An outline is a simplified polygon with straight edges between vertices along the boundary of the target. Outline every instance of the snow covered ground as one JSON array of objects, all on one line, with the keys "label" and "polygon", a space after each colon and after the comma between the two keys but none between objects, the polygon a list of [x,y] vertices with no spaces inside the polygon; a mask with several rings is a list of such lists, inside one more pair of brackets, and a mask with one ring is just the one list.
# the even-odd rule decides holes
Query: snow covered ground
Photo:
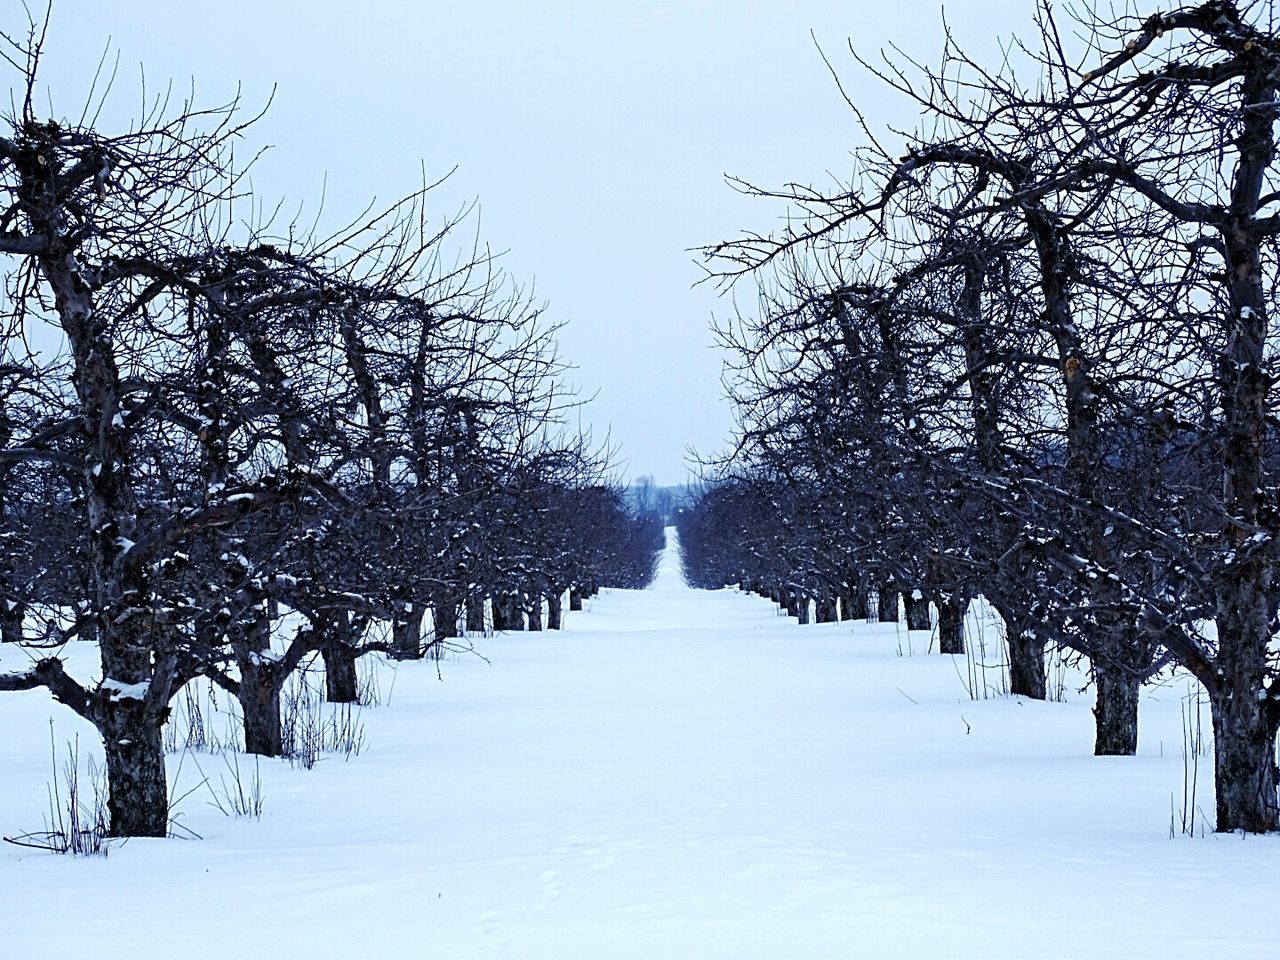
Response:
[{"label": "snow covered ground", "polygon": [[[325,759],[309,772],[275,761],[261,765],[265,809],[260,821],[225,818],[199,788],[178,805],[181,821],[203,840],[131,841],[105,859],[58,857],[0,844],[0,957],[434,957],[592,958],[937,957],[1263,957],[1279,944],[1280,838],[1170,837],[1170,806],[1183,807],[1182,684],[1154,690],[1143,705],[1140,757],[1094,759],[1089,696],[1070,689],[1065,704],[969,698],[965,660],[925,653],[928,637],[873,623],[798,626],[757,597],[687,590],[670,549],[654,587],[644,592],[606,591],[560,633],[502,635],[480,642],[483,655],[443,663],[443,683],[427,662],[386,669],[379,681],[384,705],[362,711],[366,747],[358,757]],[[49,772],[49,716],[59,745],[80,732],[82,754],[91,753],[93,733],[35,691],[0,697],[0,829],[7,835],[40,827]],[[188,755],[174,789],[180,795],[201,779]],[[1208,758],[1200,758],[1199,803],[1211,814]],[[215,781],[226,769],[219,757],[195,757]]]}]

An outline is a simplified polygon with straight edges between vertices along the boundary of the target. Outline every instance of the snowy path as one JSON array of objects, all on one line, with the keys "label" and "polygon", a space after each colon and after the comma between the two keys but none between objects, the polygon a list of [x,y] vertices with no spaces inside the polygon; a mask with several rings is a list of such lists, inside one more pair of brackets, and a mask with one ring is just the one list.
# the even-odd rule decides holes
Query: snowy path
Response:
[{"label": "snowy path", "polygon": [[[1144,708],[1143,755],[1135,759],[1093,759],[1088,697],[1064,704],[969,700],[950,658],[925,654],[891,627],[865,624],[798,627],[758,598],[688,590],[669,550],[656,583],[645,592],[607,591],[560,633],[502,635],[482,642],[486,657],[446,662],[442,684],[427,664],[410,664],[381,679],[390,703],[363,713],[368,748],[348,763],[332,758],[308,773],[273,762],[262,767],[267,809],[261,822],[226,820],[195,794],[183,802],[184,821],[205,836],[204,842],[132,842],[106,859],[78,861],[0,848],[0,957],[132,957],[143,940],[158,954],[183,957],[698,958],[938,956],[1248,957],[1270,955],[1276,943],[1274,905],[1280,892],[1280,841],[1168,838],[1169,799],[1182,782],[1178,690],[1165,690]],[[0,698],[0,822],[7,833],[38,825],[48,765],[48,703],[39,692]],[[58,736],[65,740],[77,727],[57,710]]]}]

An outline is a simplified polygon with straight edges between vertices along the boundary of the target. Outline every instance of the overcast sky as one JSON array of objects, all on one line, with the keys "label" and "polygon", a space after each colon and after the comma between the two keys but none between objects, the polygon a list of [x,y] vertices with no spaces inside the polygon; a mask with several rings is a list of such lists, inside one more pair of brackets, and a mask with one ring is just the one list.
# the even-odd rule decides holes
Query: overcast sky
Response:
[{"label": "overcast sky", "polygon": [[[55,0],[43,74],[57,114],[77,114],[100,53],[109,46],[122,64],[111,107],[115,117],[136,114],[139,64],[151,89],[172,78],[184,93],[193,79],[202,104],[223,102],[240,86],[247,105],[261,105],[276,87],[275,103],[250,136],[250,143],[273,146],[254,172],[255,191],[314,209],[327,179],[325,214],[333,223],[358,213],[373,196],[388,202],[417,188],[421,178],[459,169],[437,193],[440,216],[478,198],[485,241],[504,251],[507,272],[535,287],[555,320],[568,321],[559,344],[584,394],[599,394],[582,415],[598,437],[610,432],[627,475],[653,474],[661,484],[684,481],[686,447],[714,453],[732,428],[709,322],[731,305],[707,286],[691,287],[701,274],[688,248],[728,238],[744,228],[768,229],[776,211],[738,196],[722,183],[725,172],[765,185],[818,180],[844,169],[858,132],[810,38],[811,30],[839,68],[848,90],[873,119],[910,126],[914,118],[866,77],[847,54],[846,41],[868,55],[893,42],[919,58],[935,63],[942,43],[942,7],[934,0],[607,2],[461,2],[182,0]],[[1000,37],[1030,24],[1032,0],[960,0],[945,8],[954,32],[968,51],[989,59]]]}]

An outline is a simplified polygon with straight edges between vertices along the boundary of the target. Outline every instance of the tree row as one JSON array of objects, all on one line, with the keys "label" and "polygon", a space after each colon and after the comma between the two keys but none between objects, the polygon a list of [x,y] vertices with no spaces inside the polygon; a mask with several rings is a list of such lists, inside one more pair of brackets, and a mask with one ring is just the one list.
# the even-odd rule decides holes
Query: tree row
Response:
[{"label": "tree row", "polygon": [[723,282],[755,281],[759,305],[720,324],[741,431],[719,477],[686,521],[682,540],[693,579],[706,586],[736,582],[828,619],[841,609],[863,617],[869,596],[927,626],[930,603],[937,610],[943,651],[962,651],[964,610],[980,596],[999,613],[1007,635],[1011,692],[1044,698],[1046,647],[1053,645],[1086,658],[1097,695],[1097,753],[1134,752],[1140,687],[1166,667],[1179,666],[1202,683],[1213,713],[1218,829],[1266,832],[1280,828],[1276,759],[1280,690],[1277,675],[1278,540],[1275,299],[1280,193],[1275,167],[1280,51],[1273,4],[1212,1],[1146,16],[1088,13],[1059,24],[1047,3],[1039,9],[1037,36],[1013,41],[998,64],[977,63],[949,41],[937,69],[894,57],[864,68],[921,119],[911,133],[874,129],[843,87],[861,132],[849,174],[828,187],[740,188],[785,208],[785,226],[773,233],[750,233],[707,249],[708,270]]},{"label": "tree row", "polygon": [[[82,122],[40,120],[35,113],[39,36],[10,40],[5,57],[17,69],[16,110],[0,143],[0,254],[5,255],[5,334],[0,365],[0,622],[7,650],[27,649],[29,667],[0,676],[0,690],[42,688],[98,729],[105,753],[113,836],[165,836],[170,824],[161,729],[183,684],[203,676],[230,692],[241,706],[247,751],[270,756],[282,751],[280,698],[286,679],[305,659],[323,657],[329,700],[355,700],[357,658],[372,651],[407,660],[440,653],[460,632],[561,627],[565,598],[573,610],[604,585],[641,586],[653,575],[661,521],[634,513],[605,477],[606,457],[563,427],[575,399],[563,385],[552,325],[477,240],[466,241],[470,212],[437,221],[426,208],[430,186],[329,236],[288,223],[244,221],[258,209],[232,147],[248,133],[237,104],[207,110],[158,104],[131,129],[110,135]],[[76,643],[95,643],[101,672],[75,677],[66,652]]]}]

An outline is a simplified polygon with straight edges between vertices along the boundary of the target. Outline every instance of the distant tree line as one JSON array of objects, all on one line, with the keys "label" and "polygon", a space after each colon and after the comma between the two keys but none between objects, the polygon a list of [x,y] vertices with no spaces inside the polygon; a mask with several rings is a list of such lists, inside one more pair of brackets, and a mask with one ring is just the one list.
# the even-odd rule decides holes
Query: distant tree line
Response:
[{"label": "distant tree line", "polygon": [[667,526],[674,522],[676,511],[690,500],[692,489],[690,485],[676,486],[659,486],[652,475],[643,475],[634,480],[627,491],[634,511],[642,514],[656,513]]},{"label": "distant tree line", "polygon": [[807,615],[898,618],[901,597],[910,626],[928,628],[934,606],[943,652],[962,651],[965,608],[983,596],[1005,623],[1012,693],[1045,697],[1045,651],[1050,644],[1086,657],[1097,696],[1097,753],[1135,752],[1139,688],[1165,666],[1176,663],[1203,684],[1213,717],[1218,829],[1263,832],[1280,829],[1275,755],[1280,703],[1276,634],[1280,598],[1276,339],[1272,327],[1280,213],[1275,133],[1280,85],[1280,41],[1273,3],[1213,0],[1143,17],[1078,8],[1064,24],[1042,3],[1035,40],[1013,43],[1000,64],[975,63],[950,41],[936,70],[898,59],[865,66],[922,117],[901,147],[863,120],[853,93],[847,97],[863,132],[850,177],[827,188],[793,185],[778,190],[738,187],[789,209],[779,233],[746,235],[705,249],[709,271],[727,285],[748,276],[758,283],[758,307],[721,325],[741,431],[718,479],[680,520],[686,569],[699,586],[739,583]]},{"label": "distant tree line", "polygon": [[[633,511],[587,440],[561,430],[570,405],[550,327],[526,292],[504,278],[486,247],[454,241],[470,214],[435,223],[426,210],[428,187],[329,236],[242,221],[255,204],[232,148],[248,131],[237,104],[169,113],[162,100],[128,132],[108,133],[81,122],[39,119],[35,105],[41,34],[5,39],[4,57],[16,72],[15,109],[0,140],[0,251],[7,262],[0,371],[0,631],[7,651],[25,650],[29,667],[0,676],[0,690],[43,689],[98,728],[105,750],[112,835],[164,836],[170,825],[161,728],[182,685],[203,676],[233,694],[243,711],[246,750],[271,757],[282,751],[280,697],[286,680],[306,658],[323,657],[329,700],[356,699],[356,659],[373,651],[406,660],[438,655],[459,633],[561,627],[565,597],[573,610],[604,586],[643,586],[651,578],[662,538],[660,519]],[[102,678],[74,677],[63,659],[70,643],[96,643]]]}]

